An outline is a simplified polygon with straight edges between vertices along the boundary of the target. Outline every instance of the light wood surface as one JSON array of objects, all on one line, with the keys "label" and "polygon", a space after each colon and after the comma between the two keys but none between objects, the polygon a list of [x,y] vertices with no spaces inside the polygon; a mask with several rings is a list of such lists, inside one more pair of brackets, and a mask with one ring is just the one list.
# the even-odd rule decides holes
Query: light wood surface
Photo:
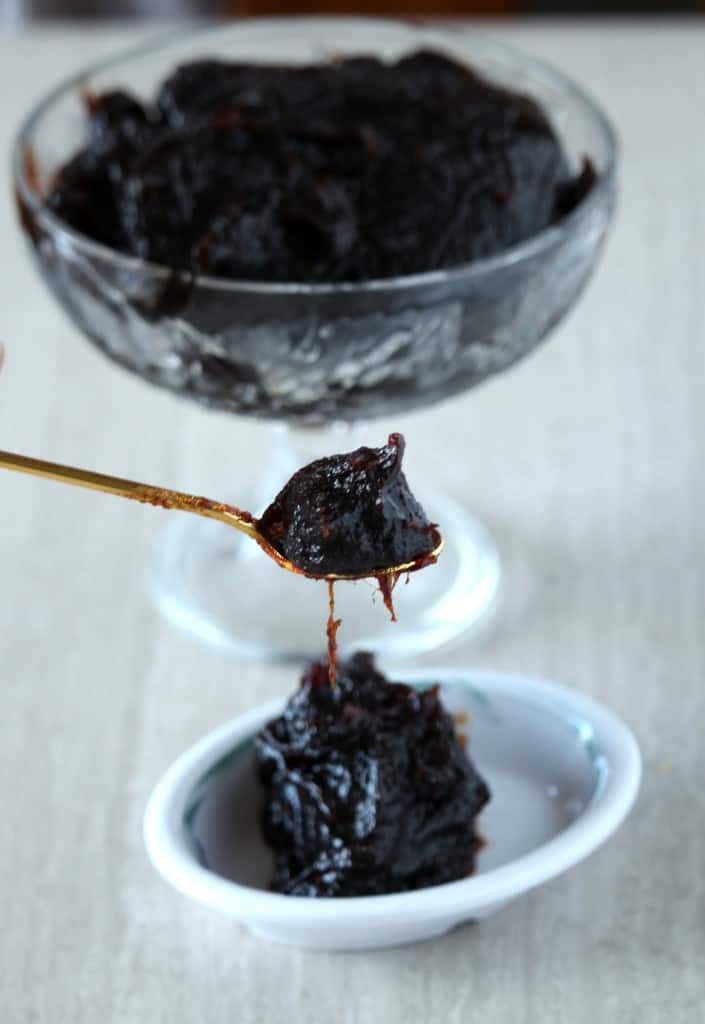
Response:
[{"label": "light wood surface", "polygon": [[[149,791],[169,762],[191,742],[229,716],[294,688],[296,672],[231,660],[164,625],[150,603],[143,574],[167,514],[29,478],[0,474],[0,818],[0,1016],[3,1022],[266,1024],[270,1022],[526,1022],[532,1024],[703,1020],[705,997],[705,314],[705,30],[696,24],[544,23],[504,26],[499,33],[568,70],[613,112],[624,146],[623,191],[618,221],[602,266],[579,308],[538,355],[476,393],[395,425],[407,431],[410,473],[432,467],[440,483],[483,516],[498,534],[507,567],[507,598],[501,622],[480,644],[459,643],[426,662],[481,665],[549,676],[605,701],[630,722],[644,751],[645,774],[641,798],[622,831],[588,862],[490,919],[428,944],[371,954],[325,955],[267,946],[230,921],[185,902],[154,874],[143,851],[140,820]],[[0,336],[8,350],[0,384],[0,446],[206,494],[231,466],[237,479],[269,445],[268,427],[208,414],[151,389],[105,362],[67,323],[31,267],[14,215],[5,158],[0,165]],[[136,36],[136,30],[41,27],[0,38],[0,151],[6,154],[18,120],[31,101],[67,72]]]}]

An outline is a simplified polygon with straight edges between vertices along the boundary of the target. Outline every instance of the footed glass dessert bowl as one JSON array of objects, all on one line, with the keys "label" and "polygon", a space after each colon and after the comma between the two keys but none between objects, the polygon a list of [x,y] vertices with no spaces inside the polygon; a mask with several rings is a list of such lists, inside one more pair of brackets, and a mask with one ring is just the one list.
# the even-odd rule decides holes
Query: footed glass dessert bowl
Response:
[{"label": "footed glass dessert bowl", "polygon": [[[353,19],[306,18],[238,23],[232,26],[183,31],[84,71],[59,86],[34,109],[21,128],[14,153],[14,176],[20,218],[43,278],[80,331],[112,360],[148,381],[212,409],[265,418],[292,427],[321,428],[407,413],[468,390],[529,354],[575,304],[596,263],[614,207],[616,184],[616,138],[607,117],[580,89],[559,72],[480,35],[404,23]],[[587,160],[596,178],[568,213],[531,237],[496,254],[444,269],[368,280],[316,282],[233,280],[149,262],[83,235],[48,207],[44,200],[59,170],[85,142],[87,98],[121,87],[146,100],[178,65],[203,57],[240,62],[296,65],[365,54],[392,61],[421,49],[439,51],[500,87],[526,94],[539,104],[560,140],[576,180]],[[174,620],[211,641],[244,653],[297,658],[318,648],[324,593],[307,602],[298,580],[288,579],[208,523],[175,523],[166,536],[154,573],[155,592],[162,609]],[[392,631],[372,603],[340,592],[340,609],[347,622],[345,644],[411,653],[433,647],[468,628],[495,602],[500,577],[498,556],[488,532],[462,509],[433,492],[431,479],[422,500],[431,518],[441,524],[448,548],[436,569],[398,595],[399,624]],[[302,450],[285,452],[248,503],[253,510],[305,461],[352,445],[322,429],[290,432],[305,438]],[[221,482],[214,482],[213,492],[228,499]]]}]

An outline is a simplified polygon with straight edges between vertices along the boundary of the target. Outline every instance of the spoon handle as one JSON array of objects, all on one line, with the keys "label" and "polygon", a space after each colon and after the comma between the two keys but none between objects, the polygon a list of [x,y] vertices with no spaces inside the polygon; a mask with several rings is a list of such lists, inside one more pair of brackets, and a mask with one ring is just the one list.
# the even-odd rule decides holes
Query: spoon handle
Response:
[{"label": "spoon handle", "polygon": [[227,504],[215,502],[206,498],[91,471],[33,458],[0,450],[0,468],[12,470],[98,491],[165,508],[179,510],[222,521],[256,539],[258,534],[254,518],[247,512]]}]

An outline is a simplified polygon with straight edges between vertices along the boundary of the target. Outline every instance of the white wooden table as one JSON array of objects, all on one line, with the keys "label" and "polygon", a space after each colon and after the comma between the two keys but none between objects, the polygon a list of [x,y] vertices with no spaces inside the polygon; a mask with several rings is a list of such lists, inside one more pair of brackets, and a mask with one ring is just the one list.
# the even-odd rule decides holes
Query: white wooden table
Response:
[{"label": "white wooden table", "polygon": [[[606,701],[633,725],[643,749],[646,776],[638,805],[620,834],[584,865],[484,922],[432,943],[371,954],[324,955],[266,946],[229,921],[187,903],[162,883],[145,860],[140,821],[149,790],[172,758],[204,732],[239,711],[294,688],[295,672],[229,660],[162,623],[146,595],[143,569],[164,519],[156,512],[14,476],[0,476],[0,822],[0,1015],[3,1022],[195,1022],[468,1022],[700,1021],[705,1010],[705,327],[705,24],[582,23],[502,26],[500,34],[568,70],[612,111],[624,144],[623,192],[618,222],[601,269],[580,306],[548,346],[514,371],[477,392],[400,424],[421,468],[442,439],[449,453],[442,481],[490,522],[504,547],[510,597],[503,622],[480,646],[460,643],[431,660],[504,668],[551,676]],[[0,379],[0,446],[197,490],[206,488],[224,454],[237,468],[269,444],[267,427],[208,414],[155,391],[105,362],[64,319],[30,265],[15,219],[5,159],[0,166],[0,336],[8,346],[7,366]],[[45,27],[0,36],[0,152],[7,154],[15,126],[29,104],[65,73],[137,36],[136,29]],[[475,445],[453,434],[459,423]]]}]

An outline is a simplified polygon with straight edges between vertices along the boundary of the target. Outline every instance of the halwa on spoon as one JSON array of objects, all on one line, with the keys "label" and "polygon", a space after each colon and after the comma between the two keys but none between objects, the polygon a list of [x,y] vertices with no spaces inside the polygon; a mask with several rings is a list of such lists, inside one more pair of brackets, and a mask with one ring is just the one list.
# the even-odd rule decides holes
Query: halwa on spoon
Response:
[{"label": "halwa on spoon", "polygon": [[353,452],[319,459],[297,471],[259,519],[232,505],[199,496],[11,453],[0,451],[0,468],[18,471],[220,521],[249,536],[284,569],[331,582],[341,579],[381,578],[414,571],[435,561],[444,546],[438,527],[430,523],[409,488],[401,468],[405,442],[400,434],[393,434],[382,448],[360,448]]}]

